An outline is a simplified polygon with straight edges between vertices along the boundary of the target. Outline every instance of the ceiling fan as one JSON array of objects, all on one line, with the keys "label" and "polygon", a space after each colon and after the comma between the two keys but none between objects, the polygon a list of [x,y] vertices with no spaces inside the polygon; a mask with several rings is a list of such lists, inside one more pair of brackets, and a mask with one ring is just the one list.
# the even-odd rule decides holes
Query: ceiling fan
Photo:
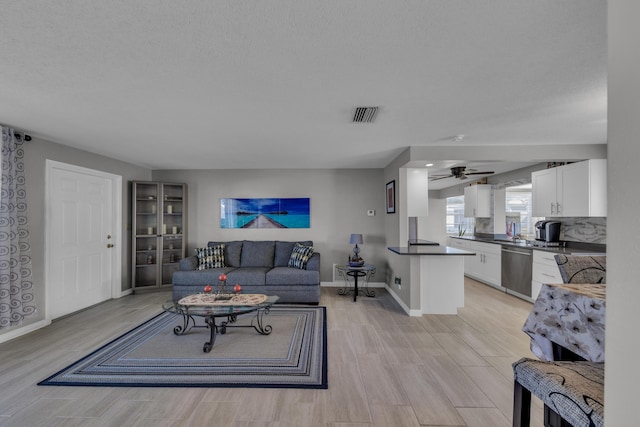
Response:
[{"label": "ceiling fan", "polygon": [[484,171],[480,172],[475,169],[467,169],[466,166],[456,166],[450,168],[452,174],[446,175],[432,175],[429,180],[432,181],[449,178],[453,177],[462,180],[467,179],[467,176],[472,175],[486,175],[493,174],[495,171]]}]

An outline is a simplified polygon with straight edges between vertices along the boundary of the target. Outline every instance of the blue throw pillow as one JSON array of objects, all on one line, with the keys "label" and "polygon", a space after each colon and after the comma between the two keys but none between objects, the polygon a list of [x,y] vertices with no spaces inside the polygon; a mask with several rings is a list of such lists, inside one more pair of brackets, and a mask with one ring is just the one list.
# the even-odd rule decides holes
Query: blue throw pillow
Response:
[{"label": "blue throw pillow", "polygon": [[195,254],[198,260],[197,270],[203,270],[213,268],[221,268],[225,266],[224,261],[224,244],[217,245],[203,248],[195,248]]},{"label": "blue throw pillow", "polygon": [[288,263],[288,267],[296,268],[301,269],[306,269],[306,264],[313,254],[314,250],[312,246],[307,246],[296,243],[292,251],[292,253]]}]

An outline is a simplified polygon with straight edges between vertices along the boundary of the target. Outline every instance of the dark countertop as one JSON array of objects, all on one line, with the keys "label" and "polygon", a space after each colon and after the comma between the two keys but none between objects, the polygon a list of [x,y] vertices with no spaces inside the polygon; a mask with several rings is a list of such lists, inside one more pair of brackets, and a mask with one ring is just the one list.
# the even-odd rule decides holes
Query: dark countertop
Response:
[{"label": "dark countertop", "polygon": [[606,249],[604,245],[594,244],[592,245],[584,244],[579,248],[568,246],[570,247],[548,246],[550,247],[538,246],[534,246],[526,240],[517,240],[516,242],[488,237],[468,236],[461,237],[453,236],[449,236],[456,239],[475,241],[486,243],[496,244],[504,246],[513,246],[533,249],[547,252],[563,254],[598,254],[602,255],[606,254]]},{"label": "dark countertop", "polygon": [[475,255],[475,252],[466,251],[451,247],[445,246],[421,245],[415,245],[417,246],[399,247],[388,247],[389,250],[400,255],[425,255],[448,256],[455,255],[460,256]]},{"label": "dark countertop", "polygon": [[410,246],[417,245],[421,245],[438,246],[439,244],[438,242],[430,241],[422,239],[409,239],[408,243]]}]

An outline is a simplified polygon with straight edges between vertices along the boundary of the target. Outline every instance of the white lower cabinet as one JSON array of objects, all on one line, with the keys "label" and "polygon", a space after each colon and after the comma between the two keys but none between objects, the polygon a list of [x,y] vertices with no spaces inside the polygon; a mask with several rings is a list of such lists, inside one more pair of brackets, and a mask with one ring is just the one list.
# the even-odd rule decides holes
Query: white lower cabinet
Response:
[{"label": "white lower cabinet", "polygon": [[[474,257],[464,256],[464,275],[490,285],[503,289],[501,281],[501,245],[450,237],[448,246],[476,253]],[[532,260],[532,274],[531,299],[536,299],[543,284],[562,284],[563,280],[555,258],[556,253],[548,251],[534,249]]]},{"label": "white lower cabinet", "polygon": [[562,284],[563,282],[560,271],[555,259],[555,253],[538,250],[533,250],[532,281],[532,299],[536,299],[541,288],[542,284]]},{"label": "white lower cabinet", "polygon": [[474,257],[464,257],[464,271],[466,275],[472,278],[497,287],[501,287],[501,245],[461,239],[450,238],[450,246],[477,253]]}]

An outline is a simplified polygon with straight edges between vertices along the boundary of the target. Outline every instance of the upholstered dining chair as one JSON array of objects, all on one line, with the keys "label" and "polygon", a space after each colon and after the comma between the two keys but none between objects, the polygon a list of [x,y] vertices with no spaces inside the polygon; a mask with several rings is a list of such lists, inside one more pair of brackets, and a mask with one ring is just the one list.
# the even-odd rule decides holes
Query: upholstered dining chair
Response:
[{"label": "upholstered dining chair", "polygon": [[564,255],[560,254],[554,256],[564,283],[585,284],[606,284],[606,256],[594,256]]}]

